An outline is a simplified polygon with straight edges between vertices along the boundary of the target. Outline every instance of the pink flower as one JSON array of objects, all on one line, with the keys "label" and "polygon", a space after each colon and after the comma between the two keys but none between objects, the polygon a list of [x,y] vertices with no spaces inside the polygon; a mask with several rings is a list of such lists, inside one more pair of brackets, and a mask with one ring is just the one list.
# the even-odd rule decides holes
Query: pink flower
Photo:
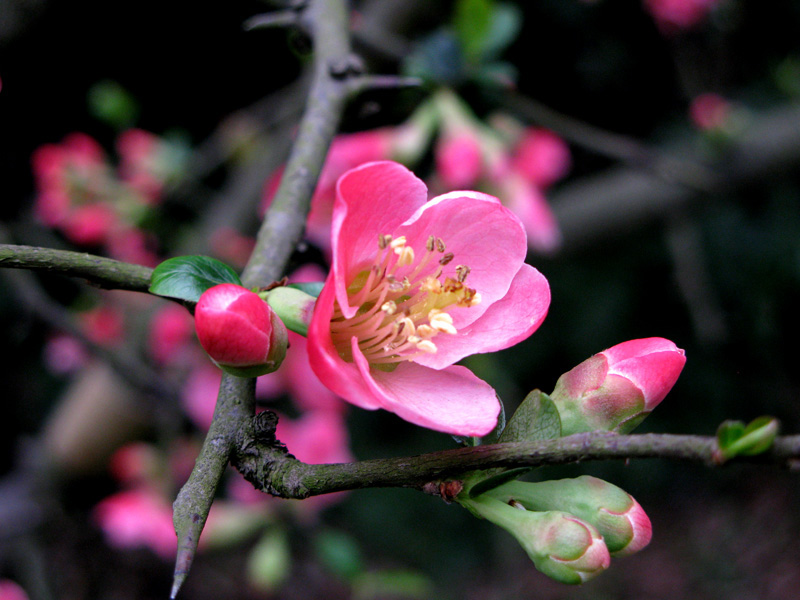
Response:
[{"label": "pink flower", "polygon": [[79,319],[86,336],[95,343],[104,346],[110,346],[118,343],[122,341],[124,334],[124,317],[122,312],[118,307],[106,304],[104,304],[80,314]]},{"label": "pink flower", "polygon": [[686,361],[684,351],[676,347],[674,343],[662,338],[647,338],[624,342],[591,357],[560,377],[551,396],[560,411],[563,435],[584,431],[603,430],[626,433],[634,428],[661,402],[676,382]]},{"label": "pink flower", "polygon": [[28,600],[28,596],[24,589],[16,583],[7,579],[0,579],[0,600]]},{"label": "pink flower", "polygon": [[172,521],[172,509],[169,503],[153,491],[143,488],[119,492],[102,500],[94,509],[94,518],[104,533],[109,544],[115,547],[125,549],[147,547],[166,560],[173,559],[177,548],[176,537]]},{"label": "pink flower", "polygon": [[540,189],[545,189],[566,175],[571,167],[571,155],[568,145],[558,136],[549,130],[538,128],[528,128],[517,145],[512,160],[512,168]]},{"label": "pink flower", "polygon": [[553,253],[561,247],[562,241],[562,234],[555,216],[546,198],[540,189],[515,172],[509,172],[497,182],[498,188],[505,205],[518,217],[525,227],[529,247],[534,251],[545,254]]},{"label": "pink flower", "polygon": [[723,127],[731,114],[731,105],[725,98],[713,93],[707,93],[697,96],[692,100],[689,108],[689,112],[692,123],[698,128],[702,130],[708,130],[719,129]]},{"label": "pink flower", "polygon": [[184,307],[170,303],[160,308],[154,315],[150,322],[149,341],[149,351],[154,360],[161,364],[173,364],[180,360],[182,354],[193,341],[193,321],[191,316]]},{"label": "pink flower", "polygon": [[481,175],[483,170],[483,156],[480,141],[476,135],[466,128],[461,132],[442,136],[435,147],[436,170],[444,185],[449,188],[462,189],[474,185]]},{"label": "pink flower", "polygon": [[224,370],[236,375],[253,377],[276,370],[285,356],[287,341],[286,329],[267,303],[256,294],[240,286],[232,284],[221,284],[204,291],[195,307],[195,326],[200,343],[215,363]]},{"label": "pink flower", "polygon": [[523,224],[494,197],[478,192],[452,192],[427,201],[426,186],[403,166],[392,162],[369,163],[346,173],[338,182],[332,229],[333,265],[316,305],[309,331],[309,356],[312,368],[326,386],[346,400],[365,409],[386,409],[412,423],[449,433],[484,436],[494,428],[500,408],[494,390],[464,367],[452,365],[469,354],[502,350],[526,338],[542,323],[551,299],[546,279],[535,269],[524,263],[527,247]]},{"label": "pink flower", "polygon": [[653,17],[660,31],[666,35],[673,35],[680,31],[689,29],[703,22],[707,16],[721,0],[644,0],[644,7]]}]

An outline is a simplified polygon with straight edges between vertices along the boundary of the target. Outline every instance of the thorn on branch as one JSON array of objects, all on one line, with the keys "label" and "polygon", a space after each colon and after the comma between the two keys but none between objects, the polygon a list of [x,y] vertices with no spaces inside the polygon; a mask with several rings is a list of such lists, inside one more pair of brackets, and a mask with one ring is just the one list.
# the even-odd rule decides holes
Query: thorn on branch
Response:
[{"label": "thorn on branch", "polygon": [[421,87],[424,83],[422,79],[415,77],[408,77],[389,75],[361,75],[353,80],[350,85],[351,92],[355,93],[359,93],[368,89],[393,89],[411,87]]},{"label": "thorn on branch", "polygon": [[363,60],[360,56],[351,53],[344,57],[336,58],[330,60],[328,66],[330,75],[335,79],[343,79],[354,76],[359,76],[364,72],[365,68]]},{"label": "thorn on branch", "polygon": [[293,27],[300,24],[300,13],[303,6],[293,7],[287,10],[256,15],[246,20],[243,24],[244,31],[251,31],[256,29],[260,29],[280,27]]}]

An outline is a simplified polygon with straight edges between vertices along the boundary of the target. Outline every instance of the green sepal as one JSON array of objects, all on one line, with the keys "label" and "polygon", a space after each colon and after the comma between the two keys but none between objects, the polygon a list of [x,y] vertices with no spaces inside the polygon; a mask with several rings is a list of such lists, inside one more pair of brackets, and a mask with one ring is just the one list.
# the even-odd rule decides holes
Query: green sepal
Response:
[{"label": "green sepal", "polygon": [[499,439],[500,443],[509,442],[538,441],[561,437],[561,422],[558,409],[548,395],[538,390],[533,390],[526,397],[512,416]]},{"label": "green sepal", "polygon": [[204,292],[211,287],[221,284],[228,283],[242,286],[242,282],[238,275],[231,267],[216,259],[205,256],[190,255],[171,258],[161,263],[153,270],[149,291],[156,295],[196,303]]},{"label": "green sepal", "polygon": [[324,286],[324,282],[305,282],[303,283],[297,283],[289,284],[285,287],[297,289],[304,292],[309,295],[318,298]]}]

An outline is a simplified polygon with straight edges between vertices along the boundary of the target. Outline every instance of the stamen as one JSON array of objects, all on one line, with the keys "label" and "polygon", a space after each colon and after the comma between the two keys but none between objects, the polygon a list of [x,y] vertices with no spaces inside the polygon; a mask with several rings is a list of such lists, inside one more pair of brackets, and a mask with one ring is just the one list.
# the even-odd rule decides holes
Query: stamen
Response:
[{"label": "stamen", "polygon": [[440,238],[436,238],[436,243],[437,249],[440,253],[444,253],[446,249],[446,247],[444,241]]},{"label": "stamen", "polygon": [[445,253],[439,261],[440,265],[444,266],[445,265],[446,265],[454,259],[454,254],[450,252],[446,253],[446,255]]},{"label": "stamen", "polygon": [[436,238],[432,235],[428,237],[426,244],[426,248],[429,252],[433,252],[435,248],[436,242]]},{"label": "stamen", "polygon": [[416,347],[420,350],[427,353],[436,353],[438,349],[432,341],[428,340],[423,340],[416,344]]},{"label": "stamen", "polygon": [[394,315],[397,310],[397,306],[395,302],[391,300],[386,302],[381,305],[381,310],[389,315]]},{"label": "stamen", "polygon": [[392,236],[389,234],[382,234],[378,236],[378,245],[381,250],[384,250],[390,244],[392,240]]},{"label": "stamen", "polygon": [[456,275],[459,282],[463,283],[471,270],[469,266],[463,265],[458,265],[455,270],[456,270]]},{"label": "stamen", "polygon": [[429,312],[428,316],[431,327],[437,331],[450,334],[456,334],[457,331],[453,324],[453,319],[451,315],[438,309],[434,309]]}]

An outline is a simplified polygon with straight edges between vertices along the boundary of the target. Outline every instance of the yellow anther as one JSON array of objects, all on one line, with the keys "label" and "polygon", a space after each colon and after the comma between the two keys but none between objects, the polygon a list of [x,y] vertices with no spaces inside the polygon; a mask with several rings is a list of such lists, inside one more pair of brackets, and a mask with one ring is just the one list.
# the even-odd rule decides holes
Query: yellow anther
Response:
[{"label": "yellow anther", "polygon": [[417,349],[426,353],[436,353],[438,349],[432,341],[428,340],[422,340],[416,344]]},{"label": "yellow anther", "polygon": [[381,305],[381,310],[389,315],[394,315],[397,310],[397,306],[395,302],[390,300],[385,302]]}]

